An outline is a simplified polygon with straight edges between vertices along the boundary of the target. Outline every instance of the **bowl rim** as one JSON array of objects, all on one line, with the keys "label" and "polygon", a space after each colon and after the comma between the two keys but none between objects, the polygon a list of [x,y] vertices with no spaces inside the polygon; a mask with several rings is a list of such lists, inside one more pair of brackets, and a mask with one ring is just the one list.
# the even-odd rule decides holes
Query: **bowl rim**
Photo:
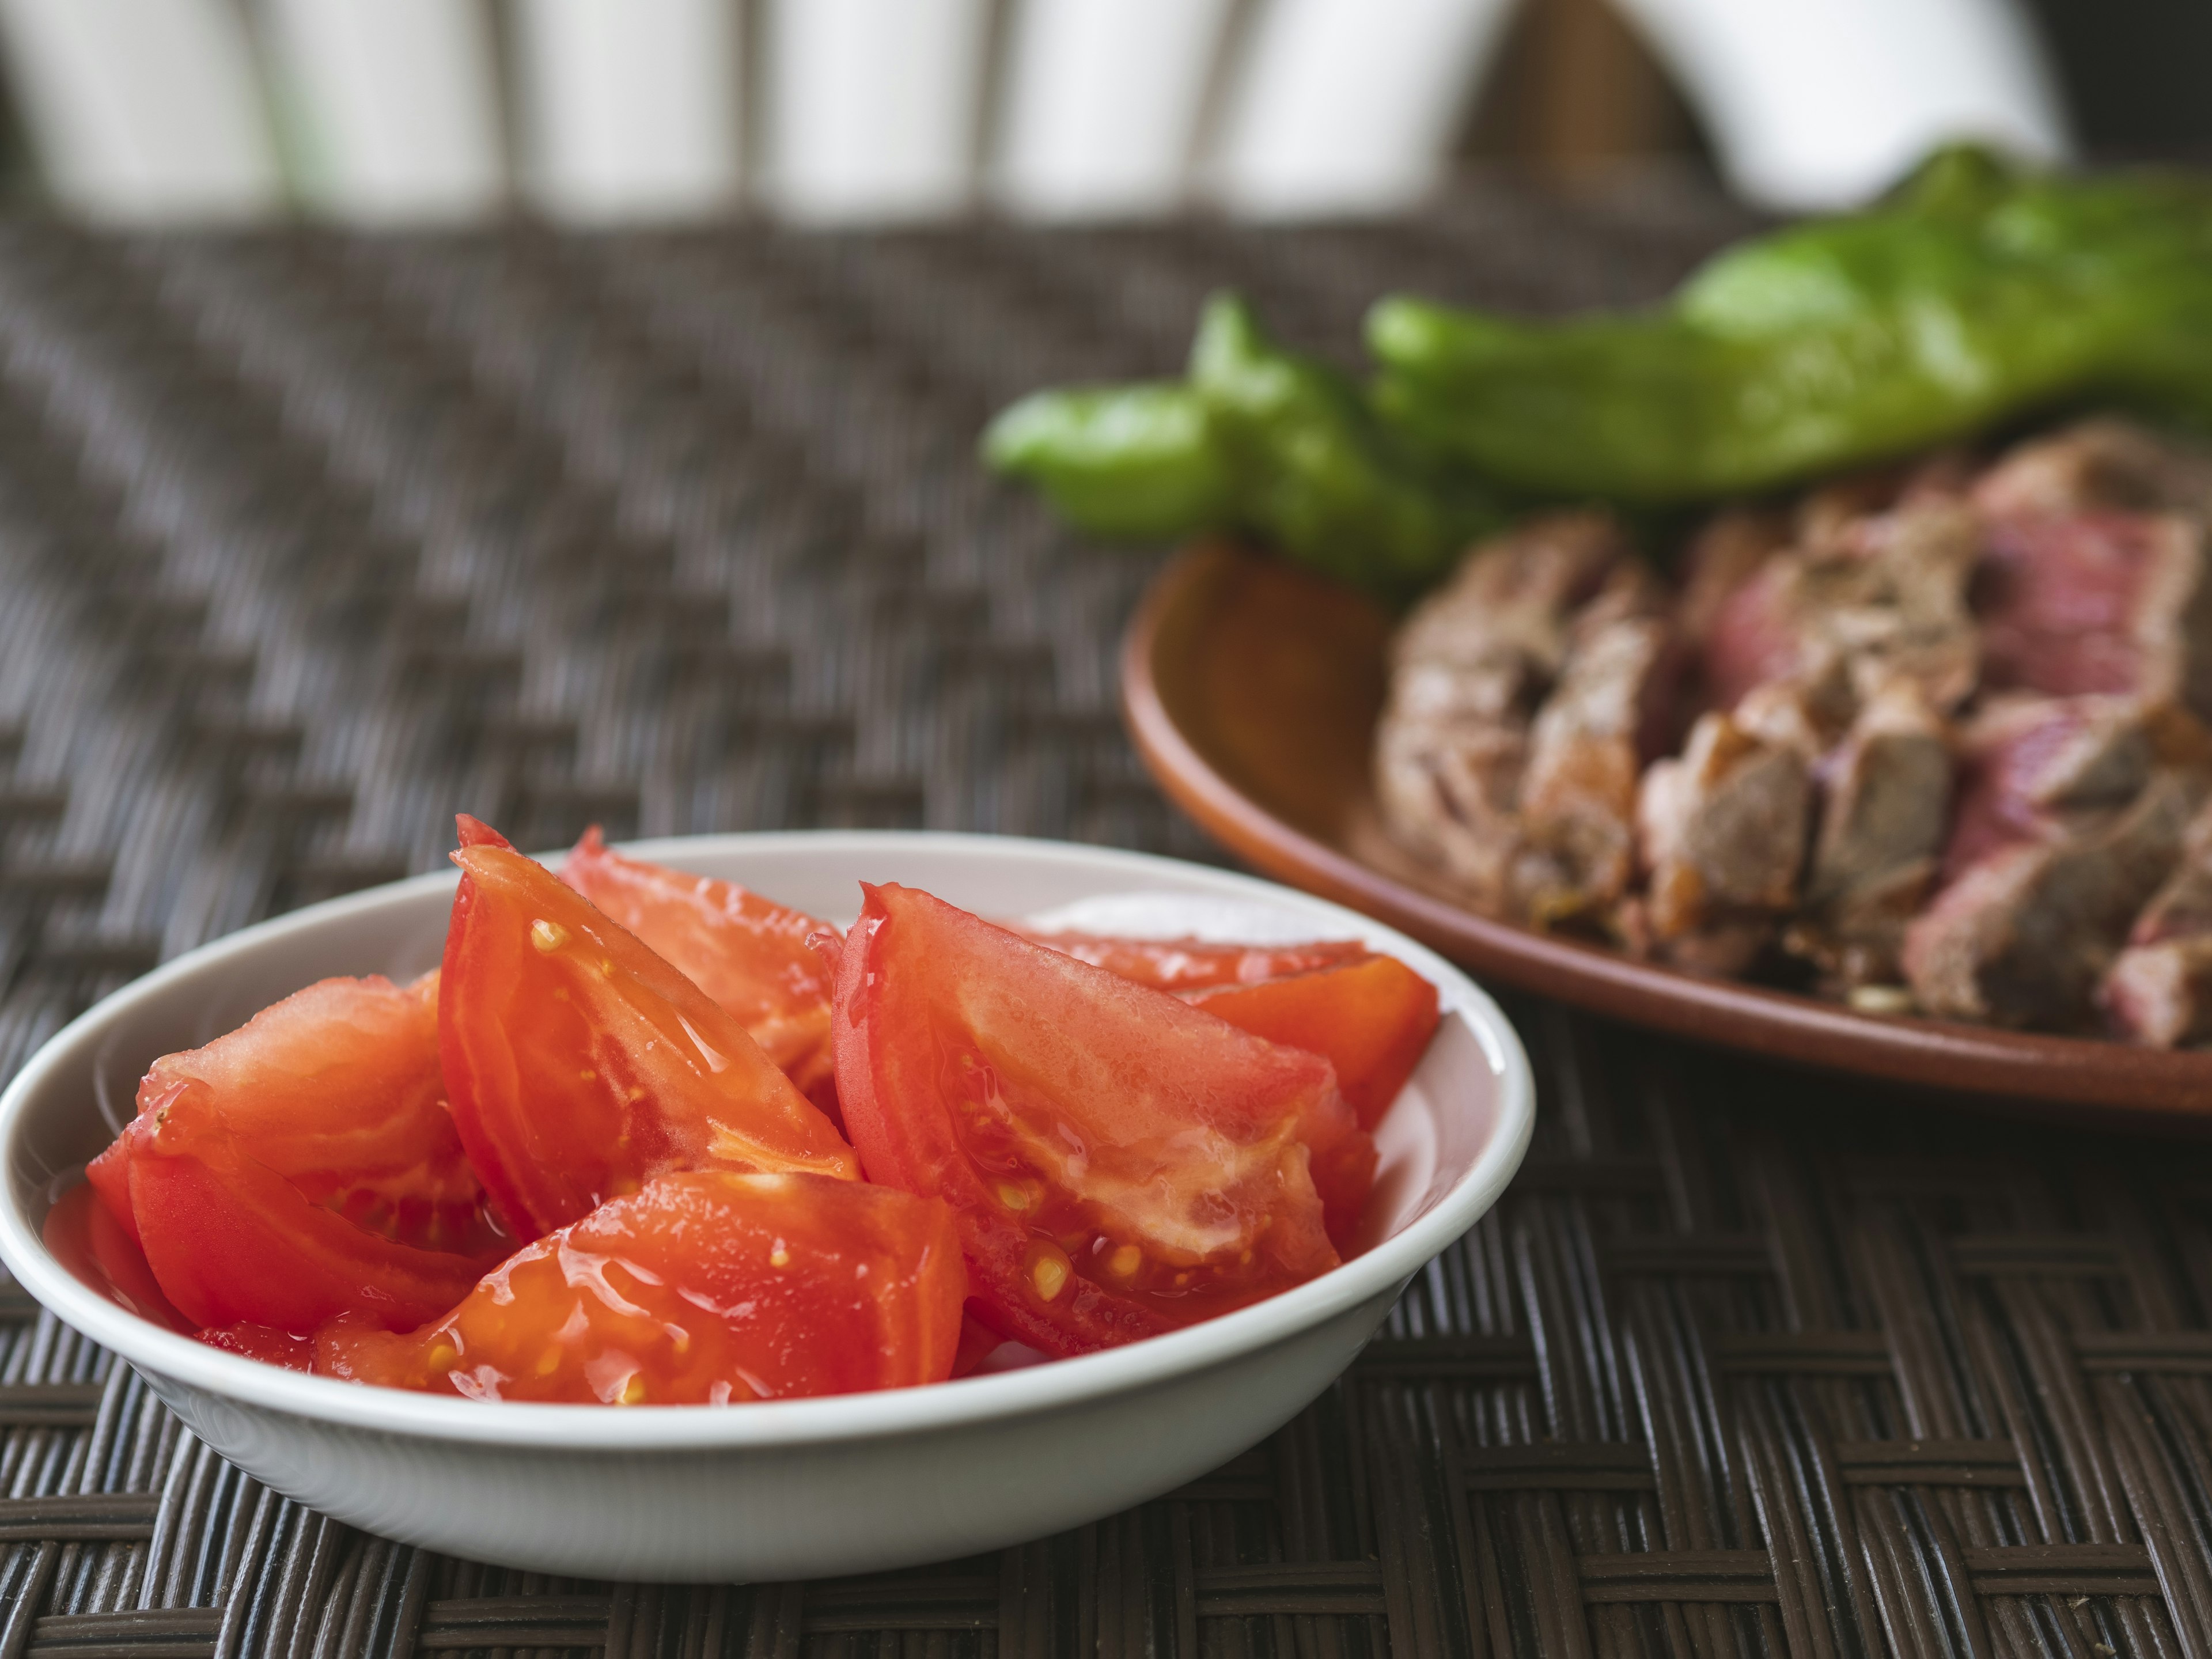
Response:
[{"label": "bowl rim", "polygon": [[[62,1266],[11,1197],[0,1198],[0,1260],[33,1297],[83,1334],[161,1378],[254,1407],[354,1431],[462,1443],[570,1452],[769,1449],[864,1442],[1059,1411],[1110,1395],[1145,1389],[1287,1340],[1394,1288],[1459,1237],[1494,1203],[1525,1156],[1534,1121],[1534,1077],[1516,1032],[1492,998],[1459,968],[1397,929],[1331,902],[1248,875],[1149,854],[1035,838],[952,832],[836,830],[700,835],[623,842],[626,850],[662,861],[690,851],[866,853],[878,848],[1034,860],[1126,873],[1134,891],[1146,874],[1200,875],[1215,890],[1303,912],[1386,945],[1432,980],[1467,1024],[1496,1080],[1496,1120],[1473,1163],[1427,1212],[1357,1257],[1304,1284],[1216,1319],[1115,1349],[1012,1370],[890,1390],[747,1404],[742,1410],[466,1401],[307,1376],[210,1347],[111,1304]],[[3,1175],[31,1106],[95,1034],[179,984],[285,937],[343,924],[357,915],[455,886],[459,872],[431,872],[322,902],[204,943],[112,993],[43,1042],[0,1096],[0,1175]]]}]

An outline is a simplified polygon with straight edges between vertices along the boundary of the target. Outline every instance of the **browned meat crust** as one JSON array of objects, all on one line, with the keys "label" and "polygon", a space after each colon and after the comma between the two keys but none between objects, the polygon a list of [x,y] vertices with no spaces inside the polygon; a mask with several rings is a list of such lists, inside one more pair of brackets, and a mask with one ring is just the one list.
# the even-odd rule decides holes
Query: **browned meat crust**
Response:
[{"label": "browned meat crust", "polygon": [[1772,933],[1778,918],[1795,907],[1812,795],[1807,755],[1796,744],[1770,741],[1743,727],[1727,714],[1711,712],[1698,720],[1681,757],[1655,763],[1645,774],[1637,807],[1642,859],[1650,873],[1644,921],[1654,952],[1708,971],[1741,970]]},{"label": "browned meat crust", "polygon": [[1905,926],[1931,890],[1949,816],[1953,759],[1942,721],[1916,681],[1902,677],[1866,700],[1843,742],[1821,763],[1822,804],[1806,895],[1806,915],[1791,943],[1845,989],[1897,981]]},{"label": "browned meat crust", "polygon": [[2182,860],[2136,918],[2129,933],[2129,947],[2117,958],[2100,988],[2099,1001],[2114,1033],[2151,1046],[2171,1047],[2212,1039],[2212,806],[2200,811],[2185,834]]},{"label": "browned meat crust", "polygon": [[2178,445],[2124,419],[2101,417],[2082,422],[2046,437],[2020,444],[1975,482],[1971,496],[1977,509],[1992,519],[2045,518],[2106,509],[2142,512],[2172,512],[2212,519],[2212,457]]},{"label": "browned meat crust", "polygon": [[2017,842],[2000,848],[1951,884],[1907,929],[1903,954],[1904,969],[1922,1009],[1936,1015],[2014,1027],[2079,1028],[2089,1016],[2092,994],[2122,945],[2130,922],[2165,878],[2180,850],[2185,830],[2205,793],[2206,779],[2200,772],[2169,769],[2155,775],[2130,805],[2088,815],[2061,840]]},{"label": "browned meat crust", "polygon": [[1390,696],[1376,735],[1376,785],[1386,822],[1397,840],[1439,865],[1479,907],[1497,915],[1516,908],[1514,872],[1523,845],[1520,814],[1522,778],[1529,757],[1529,724],[1566,664],[1572,618],[1629,553],[1613,523],[1593,514],[1538,518],[1473,550],[1452,580],[1415,610],[1395,641]]}]

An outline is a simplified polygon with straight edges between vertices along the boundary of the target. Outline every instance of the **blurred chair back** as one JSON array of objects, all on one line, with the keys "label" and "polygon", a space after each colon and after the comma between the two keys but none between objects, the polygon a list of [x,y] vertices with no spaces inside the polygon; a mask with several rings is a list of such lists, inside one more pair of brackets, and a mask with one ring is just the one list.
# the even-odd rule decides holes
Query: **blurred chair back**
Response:
[{"label": "blurred chair back", "polygon": [[[0,50],[50,192],[64,209],[97,221],[143,222],[252,218],[293,210],[362,225],[468,222],[520,207],[563,222],[682,222],[750,205],[803,222],[905,221],[990,209],[1027,217],[1121,217],[1167,212],[1199,202],[1253,216],[1352,215],[1401,210],[1435,187],[1518,0],[0,0]],[[1725,171],[1745,193],[1775,206],[1825,206],[1863,197],[1936,138],[1980,135],[2039,157],[2065,154],[2067,130],[2033,29],[2013,0],[1616,0],[1702,112]]]}]

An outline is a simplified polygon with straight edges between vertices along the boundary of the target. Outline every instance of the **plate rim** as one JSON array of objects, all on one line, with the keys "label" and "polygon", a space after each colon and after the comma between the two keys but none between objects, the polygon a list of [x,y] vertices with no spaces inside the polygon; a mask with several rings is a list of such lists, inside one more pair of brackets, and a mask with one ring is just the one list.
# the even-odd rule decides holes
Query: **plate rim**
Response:
[{"label": "plate rim", "polygon": [[1176,721],[1155,665],[1169,622],[1243,565],[1273,556],[1225,540],[1187,544],[1152,577],[1125,629],[1119,659],[1123,720],[1148,771],[1167,795],[1237,855],[1278,882],[1299,887],[1404,931],[1472,972],[1644,1026],[1748,1054],[1899,1082],[2101,1111],[2104,1122],[2125,1114],[2136,1126],[2212,1127],[2212,1053],[2153,1049],[2092,1038],[2010,1031],[1910,1016],[1882,1017],[1779,989],[1698,975],[1477,915],[1414,887],[1288,823],[1225,777]]}]

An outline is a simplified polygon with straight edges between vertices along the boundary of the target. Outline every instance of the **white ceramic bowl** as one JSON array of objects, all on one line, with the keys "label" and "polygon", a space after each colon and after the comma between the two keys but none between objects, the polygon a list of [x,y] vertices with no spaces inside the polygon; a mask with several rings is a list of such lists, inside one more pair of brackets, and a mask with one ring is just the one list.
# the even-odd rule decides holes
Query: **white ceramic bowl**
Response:
[{"label": "white ceramic bowl", "polygon": [[801,1577],[874,1570],[978,1553],[1085,1522],[1175,1488],[1264,1438],[1325,1389],[1366,1342],[1407,1280],[1492,1206],[1523,1157],[1534,1116],[1530,1072],[1516,1036],[1491,999],[1433,951],[1353,912],[1259,880],[1170,860],[1066,844],[932,834],[814,833],[699,837],[640,845],[642,856],[743,883],[813,914],[842,920],[857,913],[859,878],[915,884],[977,912],[1133,933],[1359,938],[1405,960],[1439,987],[1447,1017],[1424,1062],[1378,1130],[1382,1162],[1364,1252],[1313,1282],[1220,1319],[1109,1352],[920,1389],[730,1407],[599,1407],[467,1402],[313,1378],[216,1351],[136,1318],[81,1284],[40,1243],[46,1210],[130,1111],[137,1079],[154,1058],[230,1029],[269,1002],[324,975],[419,972],[438,961],[455,877],[428,875],[328,902],[258,926],[185,955],[111,996],[44,1045],[0,1098],[0,1255],[24,1287],[70,1324],[126,1358],[198,1436],[276,1490],[371,1532],[469,1558],[561,1573],[693,1582]]}]

